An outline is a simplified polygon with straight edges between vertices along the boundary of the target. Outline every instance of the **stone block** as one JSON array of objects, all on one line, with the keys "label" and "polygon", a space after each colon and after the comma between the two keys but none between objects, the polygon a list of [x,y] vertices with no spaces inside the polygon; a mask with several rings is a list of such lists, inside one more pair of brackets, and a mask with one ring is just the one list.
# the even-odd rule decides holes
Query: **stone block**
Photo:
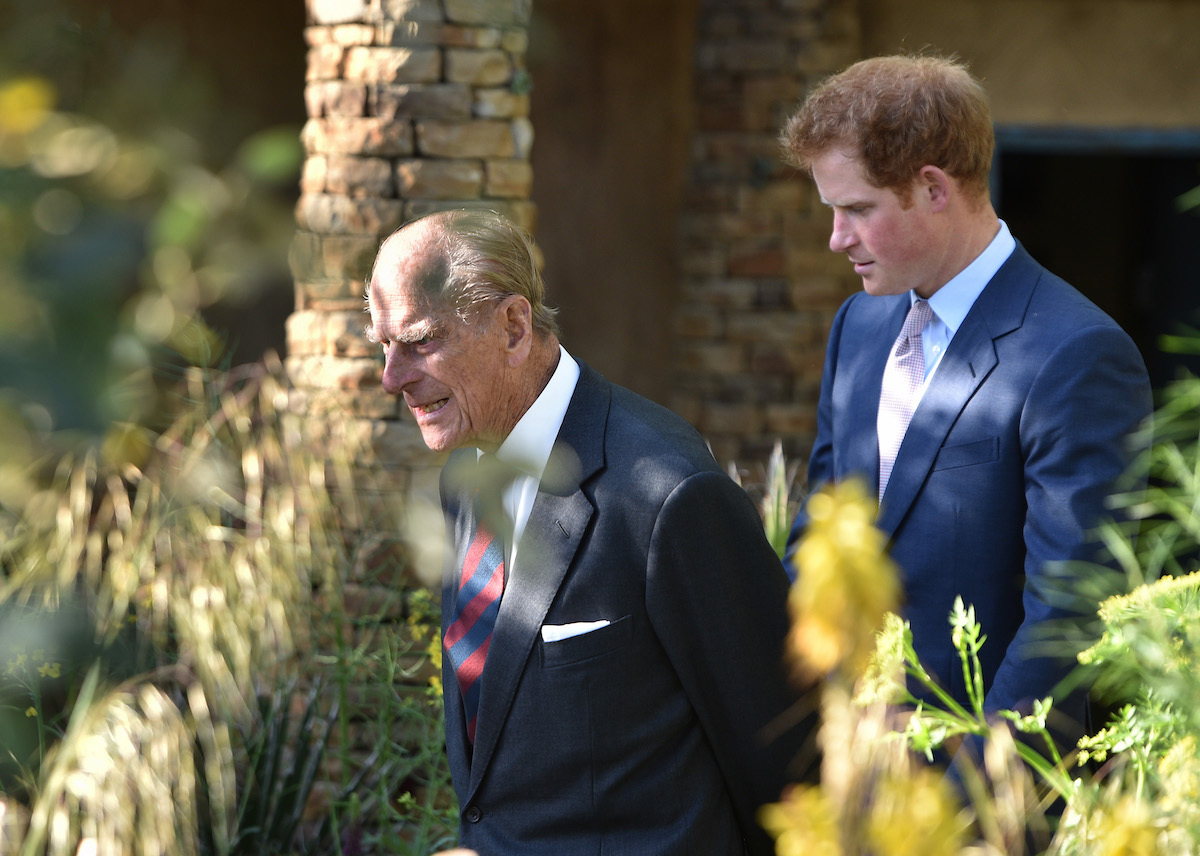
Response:
[{"label": "stone block", "polygon": [[339,390],[306,390],[307,398],[303,412],[313,415],[347,416],[367,420],[399,418],[398,399],[385,391],[380,385],[351,391]]},{"label": "stone block", "polygon": [[722,334],[722,315],[711,308],[684,304],[676,311],[673,321],[673,327],[676,334],[682,338],[695,339],[716,339]]},{"label": "stone block", "polygon": [[306,152],[310,154],[343,154],[367,156],[412,156],[414,144],[412,124],[405,120],[391,120],[372,117],[363,118],[329,117],[324,119],[309,119],[302,129],[301,138]]},{"label": "stone block", "polygon": [[355,117],[364,116],[366,112],[367,90],[363,84],[343,81],[322,80],[309,82],[305,88],[305,101],[308,116],[317,118],[332,115]]},{"label": "stone block", "polygon": [[306,0],[307,9],[310,20],[317,24],[329,25],[362,20],[367,16],[368,5],[367,0]]},{"label": "stone block", "polygon": [[[519,226],[532,235],[536,235],[537,215],[537,204],[529,200],[512,199],[507,201],[503,207],[496,207]],[[540,268],[543,262],[540,248],[535,246],[538,257],[537,261]]]},{"label": "stone block", "polygon": [[439,46],[443,44],[443,33],[447,26],[440,19],[427,21],[390,21],[380,24],[376,30],[374,44],[378,46]]},{"label": "stone block", "polygon": [[400,196],[408,198],[447,199],[478,198],[481,194],[484,180],[484,169],[478,160],[461,160],[415,159],[396,162],[395,180]]},{"label": "stone block", "polygon": [[346,50],[345,67],[345,76],[347,80],[371,83],[430,83],[440,80],[442,66],[440,50],[435,47],[353,47]]},{"label": "stone block", "polygon": [[347,235],[325,235],[320,238],[322,262],[324,271],[365,282],[370,273],[381,239],[377,236]]},{"label": "stone block", "polygon": [[794,403],[776,403],[767,405],[764,418],[765,428],[772,436],[785,436],[793,438],[799,435],[811,436],[815,434],[816,425],[815,408],[815,401]]},{"label": "stone block", "polygon": [[486,180],[484,186],[485,195],[495,197],[520,198],[529,198],[532,190],[533,170],[529,160],[488,160],[485,165]]},{"label": "stone block", "polygon": [[764,421],[763,408],[747,403],[711,402],[705,406],[702,421],[705,433],[712,432],[716,434],[751,435],[761,433]]},{"label": "stone block", "polygon": [[526,24],[529,20],[530,8],[530,0],[444,0],[446,20],[456,23],[500,27],[509,27]]},{"label": "stone block", "polygon": [[516,28],[514,29],[508,29],[503,32],[499,46],[504,50],[515,55],[521,55],[527,52],[529,40],[528,30],[523,28]]},{"label": "stone block", "polygon": [[302,193],[322,193],[325,189],[325,176],[327,168],[326,156],[318,155],[307,158],[303,165],[300,180],[300,186]]},{"label": "stone block", "polygon": [[531,156],[534,139],[534,128],[532,123],[528,118],[518,117],[512,121],[512,133],[514,144],[513,158],[529,160]]},{"label": "stone block", "polygon": [[298,280],[310,280],[319,279],[325,276],[320,250],[320,236],[310,231],[297,230],[290,243],[288,255],[290,272]]},{"label": "stone block", "polygon": [[318,356],[290,357],[285,361],[289,377],[299,388],[333,389],[356,391],[362,388],[379,388],[379,360],[371,358],[354,359],[325,355]]},{"label": "stone block", "polygon": [[433,157],[466,158],[509,158],[517,156],[517,149],[514,138],[514,123],[500,120],[481,119],[463,122],[432,120],[421,120],[416,122],[416,145],[420,154]]},{"label": "stone block", "polygon": [[728,273],[737,277],[780,277],[786,274],[785,254],[777,239],[769,241],[742,243],[729,249]]},{"label": "stone block", "polygon": [[358,157],[347,155],[331,155],[327,157],[326,188],[328,193],[345,195],[353,198],[372,197],[395,197],[395,189],[392,179],[391,161],[382,158]]},{"label": "stone block", "polygon": [[301,228],[324,235],[366,235],[374,237],[391,233],[403,223],[403,202],[397,199],[365,198],[357,199],[342,195],[325,193],[321,194],[302,194],[296,205],[296,221]]},{"label": "stone block", "polygon": [[684,370],[722,375],[739,374],[745,372],[745,359],[741,344],[727,342],[700,341],[688,343],[681,343],[679,366]]},{"label": "stone block", "polygon": [[344,46],[371,45],[375,43],[377,27],[363,23],[349,23],[333,26],[330,30],[330,39],[333,43]]},{"label": "stone block", "polygon": [[528,117],[530,113],[530,96],[526,94],[516,94],[506,87],[478,88],[474,90],[474,103],[472,107],[473,115],[480,118],[507,118]]},{"label": "stone block", "polygon": [[363,305],[364,280],[337,276],[327,278],[306,280],[298,278],[295,284],[297,311],[337,308],[350,308]]},{"label": "stone block", "polygon": [[512,76],[513,67],[509,54],[499,49],[483,49],[447,47],[445,51],[445,76],[448,81],[476,86],[496,86],[507,82]]},{"label": "stone block", "polygon": [[329,26],[307,26],[304,30],[303,34],[305,44],[310,47],[325,44],[333,43],[333,38],[332,34],[333,28]]},{"label": "stone block", "polygon": [[492,49],[500,47],[502,39],[502,32],[496,28],[447,24],[443,29],[440,43],[443,47],[452,48],[469,48]]},{"label": "stone block", "polygon": [[336,80],[342,78],[342,64],[345,52],[342,47],[331,43],[325,43],[312,46],[307,52],[306,75],[306,81],[310,82],[324,80]]},{"label": "stone block", "polygon": [[370,318],[361,308],[356,310],[349,310],[323,313],[325,317],[324,339],[326,352],[334,355],[356,358],[365,357],[378,360],[380,350],[378,345],[368,341],[365,330]]},{"label": "stone block", "polygon": [[289,355],[295,357],[320,355],[323,346],[325,317],[323,313],[308,311],[298,311],[292,313],[285,322],[285,332]]},{"label": "stone block", "polygon": [[445,18],[439,0],[382,0],[381,8],[386,22],[440,22]]},{"label": "stone block", "polygon": [[469,86],[459,83],[380,85],[371,87],[369,99],[371,113],[383,119],[420,118],[450,120],[466,120],[471,117],[472,103],[472,92]]}]

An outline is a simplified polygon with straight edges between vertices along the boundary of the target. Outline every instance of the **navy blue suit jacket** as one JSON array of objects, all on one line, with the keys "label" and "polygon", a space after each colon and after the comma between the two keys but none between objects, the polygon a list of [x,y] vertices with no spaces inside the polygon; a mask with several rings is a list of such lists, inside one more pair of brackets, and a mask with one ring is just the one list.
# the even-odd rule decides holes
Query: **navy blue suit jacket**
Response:
[{"label": "navy blue suit jacket", "polygon": [[[962,703],[967,696],[947,619],[957,595],[974,608],[988,639],[981,655],[987,709],[1026,708],[1031,700],[1049,695],[1074,664],[1068,657],[1038,656],[1047,623],[1072,617],[1072,607],[1054,596],[1047,563],[1099,559],[1092,532],[1105,513],[1105,499],[1131,459],[1128,435],[1151,410],[1150,384],[1138,349],[1116,323],[1069,285],[1038,265],[1019,244],[978,298],[948,347],[910,423],[881,504],[877,525],[890,540],[890,553],[902,570],[905,616],[911,625],[916,650],[925,667]],[[860,292],[843,304],[832,326],[822,380],[817,439],[809,465],[809,487],[858,476],[875,492],[878,485],[877,411],[885,362],[909,307],[909,296],[873,297]],[[1086,717],[1086,696],[1078,691],[1069,698],[1055,697],[1060,711],[1075,721],[1057,723],[1067,741],[1076,736]],[[791,533],[792,548],[805,527],[802,513]]]},{"label": "navy blue suit jacket", "polygon": [[[797,727],[780,734],[797,699],[783,668],[787,581],[746,493],[720,470],[699,435],[678,416],[605,380],[584,365],[537,497],[501,605],[483,676],[475,745],[467,742],[462,702],[447,660],[444,674],[447,748],[461,814],[461,844],[487,856],[550,854],[771,854],[774,849],[754,818],[759,805],[779,798],[804,735]],[[453,454],[442,476],[443,503],[454,532],[456,554],[442,595],[445,628],[473,515],[467,496],[475,451]],[[558,642],[543,642],[541,626],[609,620],[604,628]]]}]

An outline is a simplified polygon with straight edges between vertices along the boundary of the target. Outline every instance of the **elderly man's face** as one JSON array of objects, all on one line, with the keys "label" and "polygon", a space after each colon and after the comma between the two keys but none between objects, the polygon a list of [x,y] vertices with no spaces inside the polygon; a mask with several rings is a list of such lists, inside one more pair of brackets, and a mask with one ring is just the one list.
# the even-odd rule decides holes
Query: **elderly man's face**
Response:
[{"label": "elderly man's face", "polygon": [[512,414],[512,382],[505,345],[507,337],[501,311],[503,301],[489,302],[472,310],[470,321],[461,320],[451,308],[435,306],[420,284],[425,278],[444,276],[439,265],[429,263],[419,254],[406,253],[404,245],[385,245],[368,293],[372,338],[383,346],[385,357],[382,385],[390,394],[401,395],[416,420],[426,444],[437,452],[472,445],[491,451],[501,443],[521,414]]}]

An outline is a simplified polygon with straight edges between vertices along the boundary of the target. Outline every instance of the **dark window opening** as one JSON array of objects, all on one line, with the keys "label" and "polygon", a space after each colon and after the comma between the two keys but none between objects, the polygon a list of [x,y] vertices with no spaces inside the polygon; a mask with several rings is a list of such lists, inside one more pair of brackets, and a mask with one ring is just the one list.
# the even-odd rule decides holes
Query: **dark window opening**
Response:
[{"label": "dark window opening", "polygon": [[1200,375],[1200,357],[1165,352],[1160,346],[1162,335],[1180,335],[1187,327],[1200,332],[1200,209],[1180,210],[1179,198],[1200,185],[1200,145],[1164,148],[1161,140],[1114,146],[1112,139],[1064,141],[1045,132],[1042,140],[1032,140],[1019,133],[998,136],[998,149],[993,178],[993,195],[998,214],[1009,224],[1013,234],[1040,263],[1072,284],[1117,320],[1141,348],[1155,388],[1161,388],[1183,369]]}]

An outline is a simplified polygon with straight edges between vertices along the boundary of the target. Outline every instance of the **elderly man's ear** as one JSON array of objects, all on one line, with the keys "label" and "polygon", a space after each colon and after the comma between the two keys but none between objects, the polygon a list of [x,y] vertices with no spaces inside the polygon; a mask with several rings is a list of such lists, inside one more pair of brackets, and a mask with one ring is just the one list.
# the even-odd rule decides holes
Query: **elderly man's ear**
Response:
[{"label": "elderly man's ear", "polygon": [[510,366],[517,367],[527,359],[532,348],[534,336],[531,305],[526,298],[514,294],[505,298],[500,307],[498,320],[501,324],[506,335],[506,350]]}]

